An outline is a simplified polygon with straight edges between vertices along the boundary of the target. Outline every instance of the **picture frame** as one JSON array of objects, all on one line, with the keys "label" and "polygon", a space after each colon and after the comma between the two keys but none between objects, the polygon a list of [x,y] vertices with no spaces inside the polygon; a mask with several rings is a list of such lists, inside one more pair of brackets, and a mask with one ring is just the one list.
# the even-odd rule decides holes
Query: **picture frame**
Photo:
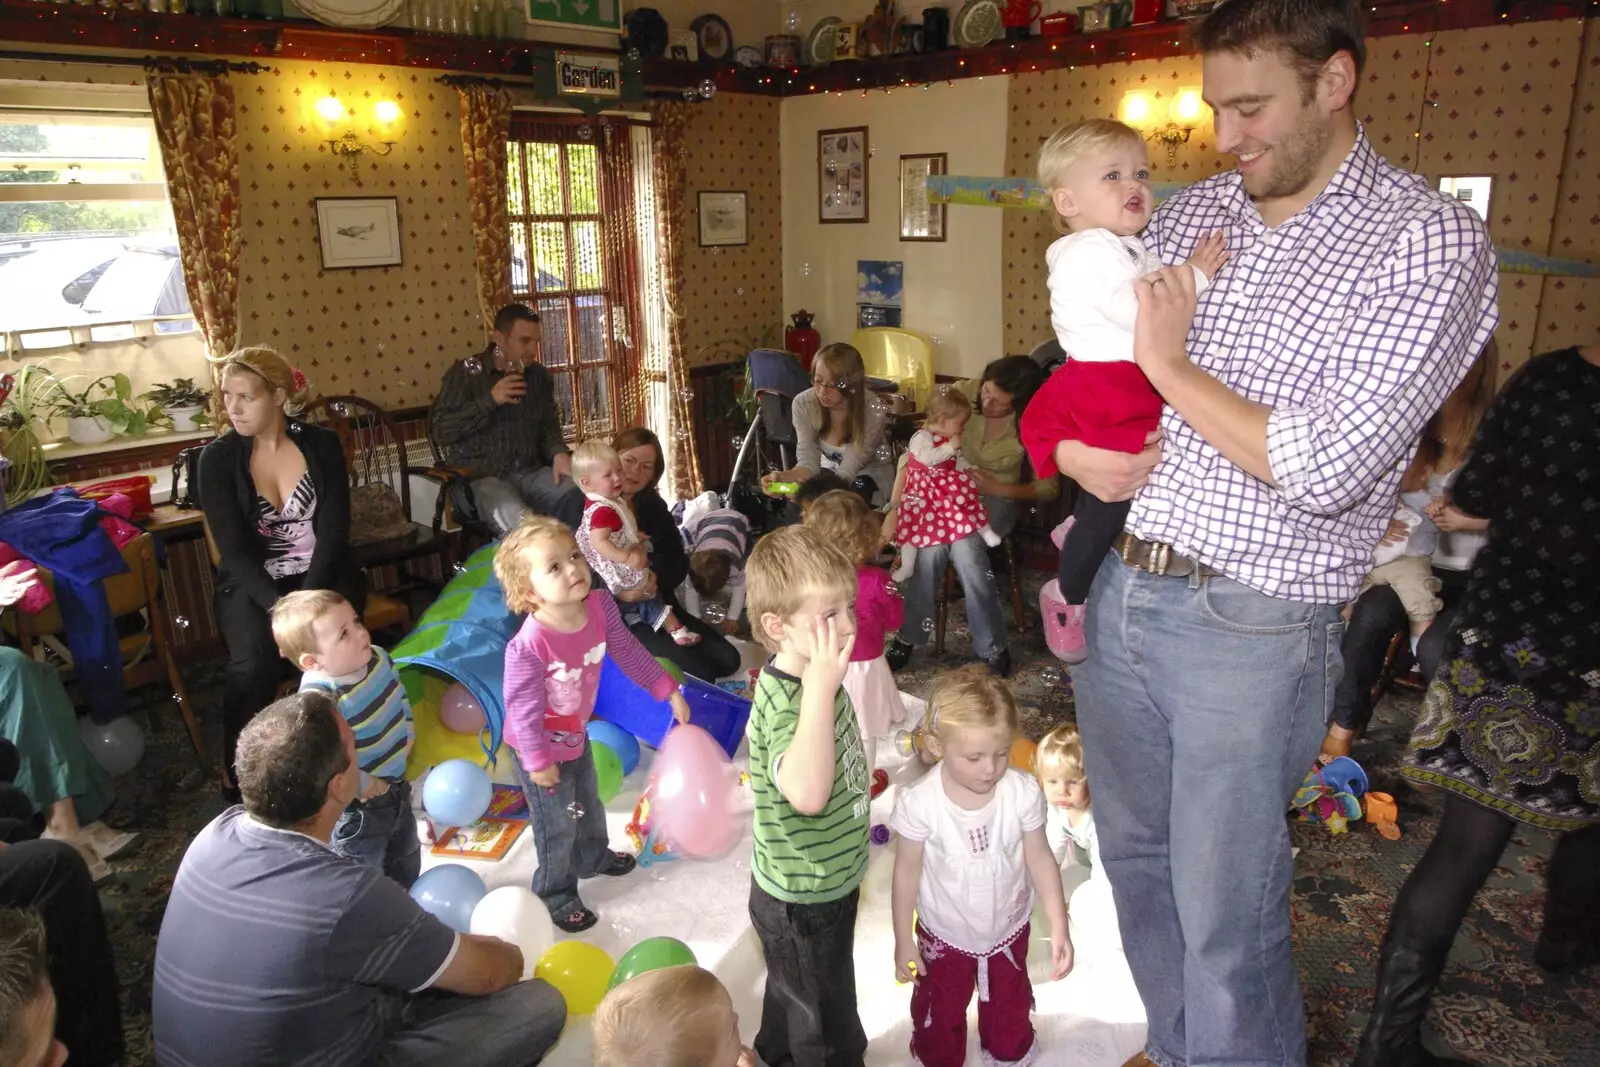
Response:
[{"label": "picture frame", "polygon": [[869,221],[869,155],[868,126],[818,130],[818,174],[819,222],[823,224],[844,223],[865,223]]},{"label": "picture frame", "polygon": [[322,268],[326,270],[394,266],[402,264],[402,254],[398,221],[397,197],[351,197],[329,198],[318,197],[315,201]]},{"label": "picture frame", "polygon": [[900,155],[900,241],[944,242],[946,237],[947,205],[930,203],[927,190],[927,178],[932,175],[942,175],[948,173],[948,157],[945,152]]},{"label": "picture frame", "polygon": [[1493,189],[1497,175],[1483,175],[1445,174],[1438,177],[1438,190],[1445,195],[1464,203],[1488,224],[1492,217]]},{"label": "picture frame", "polygon": [[746,191],[707,190],[698,192],[698,223],[699,243],[701,247],[743,246],[749,244],[748,223],[748,195]]}]

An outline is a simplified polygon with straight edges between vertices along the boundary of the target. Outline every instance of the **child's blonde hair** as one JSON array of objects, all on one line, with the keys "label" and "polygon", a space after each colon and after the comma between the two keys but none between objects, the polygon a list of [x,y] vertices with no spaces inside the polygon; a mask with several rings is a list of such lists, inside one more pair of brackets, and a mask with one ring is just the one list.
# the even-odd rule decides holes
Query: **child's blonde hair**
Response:
[{"label": "child's blonde hair", "polygon": [[[1087,120],[1058,129],[1041,146],[1038,163],[1038,180],[1050,196],[1067,185],[1069,173],[1075,165],[1091,154],[1120,146],[1145,148],[1144,138],[1136,129],[1119,121],[1104,118]],[[1052,202],[1051,209],[1058,232],[1070,233],[1067,222],[1055,209]]]},{"label": "child's blonde hair", "polygon": [[1038,743],[1035,754],[1035,772],[1042,778],[1053,769],[1067,782],[1084,778],[1083,755],[1080,734],[1076,724],[1068,723],[1052,729]]},{"label": "child's blonde hair", "polygon": [[856,589],[855,567],[841,549],[826,541],[810,526],[786,526],[757,539],[746,567],[746,604],[754,636],[770,651],[779,651],[777,644],[766,631],[764,615],[772,614],[786,620],[798,612],[808,598],[817,595],[837,595],[853,601]]},{"label": "child's blonde hair", "polygon": [[925,732],[944,741],[952,729],[988,729],[1004,725],[1014,735],[1020,726],[1018,709],[1010,690],[1004,681],[983,666],[971,665],[941,675],[935,682],[927,703],[923,724]]},{"label": "child's blonde hair", "polygon": [[952,386],[935,392],[925,404],[926,423],[946,418],[973,414],[973,402],[960,390]]},{"label": "child's blonde hair", "polygon": [[548,538],[561,538],[576,545],[575,535],[570,528],[558,520],[548,516],[530,514],[505,536],[494,554],[493,568],[507,606],[513,613],[529,613],[537,610],[540,604],[533,594],[531,579],[531,564],[527,558],[529,548],[537,541]]},{"label": "child's blonde hair", "polygon": [[574,480],[586,479],[610,464],[620,464],[620,456],[611,445],[603,441],[592,439],[579,444],[573,453],[572,470]]},{"label": "child's blonde hair", "polygon": [[731,1001],[725,988],[715,976],[699,966],[683,965],[649,971],[620,984],[604,996],[592,1019],[592,1061],[595,1067],[707,1067],[708,1059],[733,1027]]},{"label": "child's blonde hair", "polygon": [[850,490],[831,490],[818,498],[804,514],[803,521],[805,527],[815,530],[826,543],[838,546],[857,567],[876,554],[881,546],[882,515],[872,510],[858,493]]},{"label": "child's blonde hair", "polygon": [[290,592],[278,599],[269,611],[273,637],[281,654],[298,667],[302,656],[321,654],[314,632],[315,623],[337,605],[348,603],[343,596],[331,590],[313,589]]}]

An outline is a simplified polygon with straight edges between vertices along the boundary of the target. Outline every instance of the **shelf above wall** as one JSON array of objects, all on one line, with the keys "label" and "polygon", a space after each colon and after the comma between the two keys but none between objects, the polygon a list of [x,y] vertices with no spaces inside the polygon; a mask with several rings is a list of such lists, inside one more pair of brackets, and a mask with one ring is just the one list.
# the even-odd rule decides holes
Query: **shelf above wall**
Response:
[{"label": "shelf above wall", "polygon": [[[83,51],[117,50],[210,59],[228,57],[382,64],[515,78],[533,76],[536,65],[548,64],[553,48],[615,54],[615,47],[443,36],[396,28],[349,32],[306,21],[268,21],[171,14],[34,0],[0,0],[0,41],[50,46],[65,61],[80,57]],[[711,79],[722,92],[783,96],[871,90],[1184,54],[1189,51],[1185,22],[1161,22],[1152,25],[1087,34],[992,43],[982,48],[840,61],[822,67],[773,68],[652,60],[639,63],[645,86],[681,90]],[[1369,20],[1369,37],[1534,21],[1596,16],[1600,3],[1590,0],[1375,0]]]}]

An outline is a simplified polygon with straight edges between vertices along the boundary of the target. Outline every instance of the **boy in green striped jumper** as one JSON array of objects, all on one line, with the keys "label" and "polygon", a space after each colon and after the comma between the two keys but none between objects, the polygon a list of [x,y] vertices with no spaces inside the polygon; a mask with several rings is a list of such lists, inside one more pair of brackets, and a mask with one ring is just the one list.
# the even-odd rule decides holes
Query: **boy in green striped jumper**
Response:
[{"label": "boy in green striped jumper", "polygon": [[806,527],[789,525],[758,540],[746,568],[747,602],[753,633],[774,654],[757,680],[749,737],[750,773],[755,797],[753,879],[749,909],[769,970],[755,1052],[771,1067],[861,1067],[868,1043],[856,1007],[853,941],[859,891],[868,855],[868,770],[856,716],[841,684],[854,642],[855,568],[843,552]]},{"label": "boy in green striped jumper", "polygon": [[303,672],[299,689],[321,689],[333,697],[354,735],[361,776],[360,792],[343,812],[331,835],[330,847],[335,853],[381,869],[408,890],[419,876],[421,857],[410,787],[404,775],[414,734],[411,707],[388,652],[377,646],[352,606],[340,594],[326,590],[301,590],[282,596],[271,610],[274,639],[281,653]]}]

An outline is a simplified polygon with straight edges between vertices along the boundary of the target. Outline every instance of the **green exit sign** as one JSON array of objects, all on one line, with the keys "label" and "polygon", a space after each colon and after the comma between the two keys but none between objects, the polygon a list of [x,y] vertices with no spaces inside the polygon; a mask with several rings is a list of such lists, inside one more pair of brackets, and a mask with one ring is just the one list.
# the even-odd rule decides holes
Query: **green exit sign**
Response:
[{"label": "green exit sign", "polygon": [[529,22],[607,30],[621,32],[621,0],[526,0]]}]

